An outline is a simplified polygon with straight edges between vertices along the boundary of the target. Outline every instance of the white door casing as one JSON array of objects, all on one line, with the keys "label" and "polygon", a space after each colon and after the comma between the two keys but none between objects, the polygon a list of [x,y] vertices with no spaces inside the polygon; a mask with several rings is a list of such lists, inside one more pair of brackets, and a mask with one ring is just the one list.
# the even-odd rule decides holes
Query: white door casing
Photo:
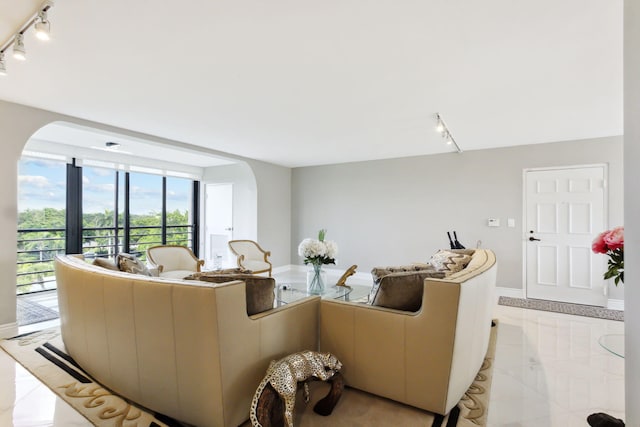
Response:
[{"label": "white door casing", "polygon": [[605,199],[606,201],[605,165],[557,169],[525,170],[525,258],[526,296],[530,298],[600,306],[606,306],[606,286],[603,276],[604,267],[601,258],[591,252],[591,244],[594,237],[604,229],[606,222]]}]

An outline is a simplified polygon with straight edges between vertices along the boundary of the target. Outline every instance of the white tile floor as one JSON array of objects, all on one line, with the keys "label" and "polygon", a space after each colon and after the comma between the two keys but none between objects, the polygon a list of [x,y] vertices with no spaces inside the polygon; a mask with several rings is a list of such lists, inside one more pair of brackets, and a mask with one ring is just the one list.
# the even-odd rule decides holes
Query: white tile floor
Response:
[{"label": "white tile floor", "polygon": [[[501,306],[496,306],[495,315],[500,321],[500,325],[489,411],[488,427],[556,427],[587,426],[586,418],[590,413],[602,411],[624,419],[624,366],[623,359],[608,352],[597,343],[602,334],[619,334],[624,332],[624,324],[620,322]],[[91,426],[88,422],[5,353],[0,350],[0,427],[60,426]],[[279,275],[279,279],[292,280],[296,275]],[[348,282],[357,284],[359,280],[351,279]]]}]

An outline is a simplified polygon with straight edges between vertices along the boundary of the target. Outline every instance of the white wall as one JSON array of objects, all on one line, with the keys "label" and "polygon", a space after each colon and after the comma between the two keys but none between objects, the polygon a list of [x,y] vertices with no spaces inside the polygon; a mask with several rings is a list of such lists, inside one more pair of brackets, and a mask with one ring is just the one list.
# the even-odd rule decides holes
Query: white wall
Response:
[{"label": "white wall", "polygon": [[624,27],[625,46],[624,51],[624,110],[625,134],[624,138],[625,174],[625,282],[624,286],[625,296],[625,409],[627,426],[640,426],[640,362],[640,300],[640,195],[638,189],[640,178],[640,101],[640,2],[627,0],[625,4],[624,14],[625,18]]},{"label": "white wall", "polygon": [[216,155],[232,158],[246,162],[252,170],[255,177],[257,195],[257,214],[258,218],[257,231],[258,240],[274,252],[274,258],[278,265],[289,264],[290,255],[290,229],[289,224],[291,212],[291,174],[290,169],[255,161],[209,149],[193,147],[184,142],[168,140],[38,109],[2,101],[0,101],[0,120],[2,155],[0,159],[0,168],[2,175],[0,182],[0,237],[0,316],[0,338],[17,334],[16,315],[16,275],[17,183],[17,164],[25,144],[38,129],[52,122],[63,121],[161,143],[177,145]]},{"label": "white wall", "polygon": [[[257,186],[254,174],[249,166],[246,163],[243,162],[232,165],[226,165],[206,168],[202,182],[203,186],[207,184],[216,184],[229,183],[233,184],[233,207],[232,205],[233,225],[234,229],[233,234],[233,239],[249,239],[253,240],[257,239]],[[206,210],[206,203],[203,204]]]},{"label": "white wall", "polygon": [[234,238],[256,240],[264,249],[272,252],[270,259],[274,267],[283,266],[290,264],[291,208],[291,169],[253,160],[248,160],[235,165],[206,168],[203,182],[209,183],[234,183],[233,217],[234,225]]},{"label": "white wall", "polygon": [[[344,268],[357,263],[359,272],[367,272],[376,265],[391,265],[426,260],[439,248],[449,247],[446,231],[457,230],[460,241],[467,247],[475,247],[478,240],[482,240],[482,246],[493,249],[499,261],[498,286],[522,288],[523,198],[523,169],[528,168],[603,163],[609,163],[609,225],[622,225],[623,211],[622,137],[607,138],[446,154],[293,169],[292,261],[299,264],[303,262],[296,252],[297,245],[304,237],[314,237],[320,227],[328,230],[328,238],[339,244],[339,267]],[[491,228],[486,225],[487,218],[501,218],[501,228]],[[612,289],[610,298],[623,298],[621,289]],[[515,218],[516,228],[506,228],[507,218]]]},{"label": "white wall", "polygon": [[256,176],[259,187],[257,204],[258,210],[258,223],[257,228],[258,242],[263,249],[271,251],[271,261],[275,267],[290,264],[291,240],[291,215],[292,209],[291,200],[291,188],[292,182],[291,169],[253,160],[247,160]]}]

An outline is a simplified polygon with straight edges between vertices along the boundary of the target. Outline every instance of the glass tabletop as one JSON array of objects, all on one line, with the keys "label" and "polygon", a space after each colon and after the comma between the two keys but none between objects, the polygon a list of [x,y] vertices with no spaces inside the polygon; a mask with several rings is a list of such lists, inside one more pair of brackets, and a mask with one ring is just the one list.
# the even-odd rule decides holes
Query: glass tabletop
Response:
[{"label": "glass tabletop", "polygon": [[624,358],[624,347],[625,349],[624,341],[624,334],[607,334],[601,336],[598,341],[601,346],[606,350],[617,356]]},{"label": "glass tabletop", "polygon": [[[296,282],[280,283],[276,287],[276,298],[277,306],[290,303],[314,294],[308,292],[306,283]],[[320,296],[324,299],[341,299],[347,301],[349,300],[349,296],[354,289],[350,286],[344,286],[328,285]]]}]

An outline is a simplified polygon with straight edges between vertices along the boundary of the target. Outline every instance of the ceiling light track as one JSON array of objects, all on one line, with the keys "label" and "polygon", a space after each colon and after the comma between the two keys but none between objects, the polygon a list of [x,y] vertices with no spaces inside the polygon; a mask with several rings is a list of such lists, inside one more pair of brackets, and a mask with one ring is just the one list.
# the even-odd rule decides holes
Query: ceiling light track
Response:
[{"label": "ceiling light track", "polygon": [[448,145],[453,145],[458,153],[462,153],[463,150],[458,145],[445,122],[440,113],[436,113],[437,124],[436,127],[436,131],[440,133],[445,140]]},{"label": "ceiling light track", "polygon": [[13,45],[13,57],[19,60],[26,60],[26,50],[24,44],[24,34],[30,27],[34,26],[36,33],[36,37],[41,40],[49,40],[50,24],[47,12],[54,4],[52,0],[47,0],[37,9],[35,13],[28,18],[11,37],[0,46],[0,75],[7,75],[6,64],[6,59],[5,52]]}]

